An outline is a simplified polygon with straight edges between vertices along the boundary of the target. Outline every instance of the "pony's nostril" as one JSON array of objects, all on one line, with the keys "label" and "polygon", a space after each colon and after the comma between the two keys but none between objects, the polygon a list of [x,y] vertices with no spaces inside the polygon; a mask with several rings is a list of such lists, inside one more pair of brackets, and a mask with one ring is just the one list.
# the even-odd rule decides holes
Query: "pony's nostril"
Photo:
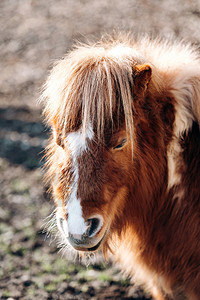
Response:
[{"label": "pony's nostril", "polygon": [[90,218],[92,219],[88,219],[87,222],[88,230],[87,228],[87,233],[88,237],[92,237],[93,236],[98,232],[101,227],[102,223],[101,225],[101,220],[97,218]]}]

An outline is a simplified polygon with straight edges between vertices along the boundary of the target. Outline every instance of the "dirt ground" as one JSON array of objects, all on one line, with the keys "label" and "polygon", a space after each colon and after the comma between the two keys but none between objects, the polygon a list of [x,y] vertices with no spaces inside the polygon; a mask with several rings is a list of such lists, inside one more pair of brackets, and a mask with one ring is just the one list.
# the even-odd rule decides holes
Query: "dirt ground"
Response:
[{"label": "dirt ground", "polygon": [[72,45],[74,40],[83,41],[87,38],[99,37],[102,33],[117,30],[157,35],[178,37],[199,45],[200,41],[200,0],[123,0],[56,0],[0,0],[0,157],[0,299],[41,299],[150,299],[144,296],[143,292],[131,286],[129,280],[122,276],[117,268],[106,264],[96,264],[92,266],[83,266],[69,262],[59,250],[54,239],[45,234],[44,224],[48,221],[47,217],[53,210],[53,204],[43,185],[42,157],[44,148],[47,144],[48,130],[42,123],[41,108],[37,101],[42,85],[54,60],[61,58]]}]

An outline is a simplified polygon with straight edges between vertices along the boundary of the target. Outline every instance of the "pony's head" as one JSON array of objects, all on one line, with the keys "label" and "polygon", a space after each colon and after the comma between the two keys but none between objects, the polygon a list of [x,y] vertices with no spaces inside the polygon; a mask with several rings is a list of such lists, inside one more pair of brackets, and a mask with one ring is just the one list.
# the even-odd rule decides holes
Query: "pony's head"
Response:
[{"label": "pony's head", "polygon": [[[140,167],[135,159],[139,150],[137,146],[141,139],[142,126],[138,123],[142,122],[147,127],[143,111],[144,101],[151,89],[151,94],[154,89],[152,70],[149,64],[144,63],[142,57],[125,43],[113,42],[96,44],[92,46],[79,46],[54,66],[45,86],[43,96],[45,100],[45,115],[52,129],[52,140],[48,152],[49,176],[52,184],[55,203],[57,207],[57,221],[58,227],[62,234],[76,250],[91,251],[98,249],[102,245],[106,246],[110,236],[115,230],[120,232],[122,223],[127,221],[124,211],[133,188],[134,181],[138,181],[138,174]],[[140,133],[136,134],[136,129],[140,125]]]}]

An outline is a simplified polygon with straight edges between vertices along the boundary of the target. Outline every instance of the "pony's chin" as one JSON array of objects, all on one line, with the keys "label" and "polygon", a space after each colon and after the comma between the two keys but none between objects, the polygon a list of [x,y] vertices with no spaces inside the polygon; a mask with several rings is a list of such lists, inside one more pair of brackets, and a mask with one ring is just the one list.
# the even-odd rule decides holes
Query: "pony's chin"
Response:
[{"label": "pony's chin", "polygon": [[96,244],[96,245],[92,247],[87,247],[89,248],[85,247],[80,247],[72,246],[75,250],[85,252],[89,252],[87,251],[92,252],[93,252],[99,249],[101,244],[101,241]]},{"label": "pony's chin", "polygon": [[99,250],[103,243],[107,234],[107,230],[106,230],[103,236],[99,241],[99,242],[94,245],[95,246],[85,245],[80,245],[82,246],[75,245],[71,245],[75,250],[85,252],[93,252]]}]

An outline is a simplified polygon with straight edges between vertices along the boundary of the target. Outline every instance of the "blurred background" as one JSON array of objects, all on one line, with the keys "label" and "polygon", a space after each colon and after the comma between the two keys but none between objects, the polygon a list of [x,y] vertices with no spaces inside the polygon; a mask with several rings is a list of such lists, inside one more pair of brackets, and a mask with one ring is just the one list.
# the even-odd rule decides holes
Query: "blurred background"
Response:
[{"label": "blurred background", "polygon": [[200,0],[194,0],[84,0],[0,0],[0,203],[0,299],[104,299],[151,299],[144,296],[143,292],[130,286],[129,281],[119,273],[118,269],[110,265],[100,264],[84,267],[68,262],[63,254],[59,252],[55,241],[43,233],[44,224],[48,221],[47,217],[53,210],[53,204],[44,187],[43,181],[42,160],[43,150],[47,143],[48,129],[42,124],[41,108],[37,101],[41,87],[48,73],[49,68],[55,60],[61,58],[72,45],[74,41],[100,37],[102,33],[110,33],[114,30],[127,31],[180,38],[198,45],[200,41]]}]

